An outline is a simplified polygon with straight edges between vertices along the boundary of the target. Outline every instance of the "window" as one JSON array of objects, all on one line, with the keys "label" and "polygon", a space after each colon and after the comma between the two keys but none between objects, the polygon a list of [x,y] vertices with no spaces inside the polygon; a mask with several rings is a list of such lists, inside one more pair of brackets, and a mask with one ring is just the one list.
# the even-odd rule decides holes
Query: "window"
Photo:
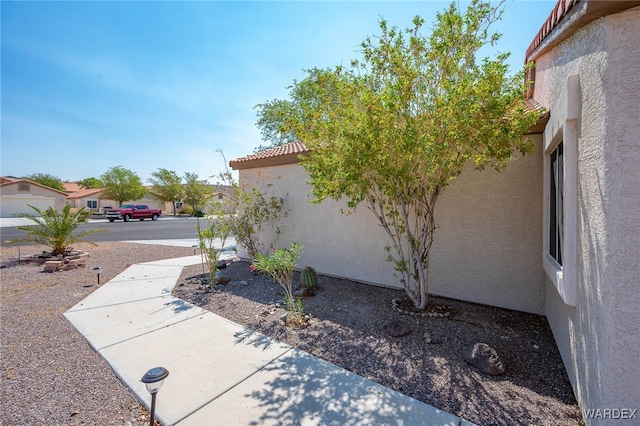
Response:
[{"label": "window", "polygon": [[[566,114],[561,108],[557,109],[556,116],[551,112],[550,126],[545,130],[544,142],[544,202],[543,269],[565,304],[569,306],[576,306],[578,290],[577,270],[578,264],[578,189],[579,182],[578,165],[578,149],[581,132],[580,124],[582,99],[579,76],[574,74],[567,79],[567,91]],[[554,129],[552,136],[546,130]]]},{"label": "window", "polygon": [[88,208],[91,209],[97,209],[98,205],[98,201],[96,200],[87,200],[86,203]]},{"label": "window", "polygon": [[564,203],[563,199],[564,191],[564,165],[563,144],[562,140],[550,155],[549,180],[549,255],[562,267],[563,241],[564,230],[563,221]]}]

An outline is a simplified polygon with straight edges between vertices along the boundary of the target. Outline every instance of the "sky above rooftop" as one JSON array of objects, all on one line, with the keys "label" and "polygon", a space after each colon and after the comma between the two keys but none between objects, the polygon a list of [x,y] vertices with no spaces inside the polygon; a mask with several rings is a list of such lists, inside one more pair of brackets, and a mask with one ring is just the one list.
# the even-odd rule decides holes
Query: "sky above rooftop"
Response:
[{"label": "sky above rooftop", "polygon": [[[20,177],[34,173],[48,173],[69,182],[99,176],[113,166],[122,166],[136,172],[146,184],[152,172],[165,167],[181,176],[191,171],[204,180],[218,173],[225,165],[216,150],[221,149],[229,160],[252,153],[258,145],[265,144],[256,125],[256,105],[272,99],[287,97],[287,87],[296,79],[304,78],[304,69],[333,67],[359,58],[359,44],[368,36],[379,35],[378,20],[383,17],[392,26],[407,28],[416,14],[426,19],[425,32],[435,20],[436,12],[445,9],[450,2],[438,1],[384,2],[294,1],[114,2],[4,2],[0,3],[1,29],[1,174]],[[503,19],[492,28],[504,35],[496,48],[501,52],[511,52],[510,67],[514,72],[523,66],[525,51],[555,5],[555,0],[507,0]]]}]

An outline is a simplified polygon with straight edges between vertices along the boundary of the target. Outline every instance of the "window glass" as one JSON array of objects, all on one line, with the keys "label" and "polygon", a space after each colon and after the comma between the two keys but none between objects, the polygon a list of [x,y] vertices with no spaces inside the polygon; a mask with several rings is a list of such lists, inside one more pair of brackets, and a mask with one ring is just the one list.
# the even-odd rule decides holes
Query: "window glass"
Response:
[{"label": "window glass", "polygon": [[564,167],[563,144],[561,141],[554,151],[550,154],[550,185],[549,192],[550,196],[549,209],[549,254],[558,264],[562,266],[563,229],[563,204],[564,182]]}]

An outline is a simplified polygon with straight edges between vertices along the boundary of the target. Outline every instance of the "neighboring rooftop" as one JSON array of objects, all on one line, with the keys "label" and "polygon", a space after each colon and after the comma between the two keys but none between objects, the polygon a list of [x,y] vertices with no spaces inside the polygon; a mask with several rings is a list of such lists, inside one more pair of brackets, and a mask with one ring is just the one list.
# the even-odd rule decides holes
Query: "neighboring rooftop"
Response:
[{"label": "neighboring rooftop", "polygon": [[229,164],[232,169],[237,170],[260,167],[279,165],[296,163],[300,161],[299,157],[309,151],[303,143],[296,141],[262,151],[242,157],[230,161]]},{"label": "neighboring rooftop", "polygon": [[52,191],[65,195],[69,195],[67,193],[38,183],[27,179],[12,177],[14,176],[2,176],[0,179],[0,186],[4,186],[21,183],[27,183],[33,185]]}]

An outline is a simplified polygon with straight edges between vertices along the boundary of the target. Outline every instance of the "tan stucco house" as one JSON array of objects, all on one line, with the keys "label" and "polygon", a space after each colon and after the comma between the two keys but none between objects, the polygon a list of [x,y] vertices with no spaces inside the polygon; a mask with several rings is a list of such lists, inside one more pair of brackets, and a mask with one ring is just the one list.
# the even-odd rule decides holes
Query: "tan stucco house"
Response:
[{"label": "tan stucco house", "polygon": [[[118,201],[101,198],[105,189],[103,188],[84,189],[76,182],[68,182],[63,184],[66,192],[68,193],[67,202],[70,206],[77,209],[86,208],[95,213],[103,213],[103,210],[110,208],[117,208],[119,205]],[[131,204],[144,204],[154,209],[161,209],[164,214],[173,214],[172,203],[161,201],[152,191],[152,187],[148,187],[145,194],[141,199],[124,202]]]},{"label": "tan stucco house", "polygon": [[61,210],[66,205],[67,193],[59,191],[26,179],[8,176],[0,177],[0,217],[5,218],[13,217],[17,213],[36,214],[28,205],[31,205],[42,210],[47,210],[50,206],[56,210]]},{"label": "tan stucco house", "polygon": [[[536,63],[527,101],[531,108],[544,107],[547,111],[528,137],[536,143],[535,151],[525,157],[517,156],[503,172],[467,170],[440,195],[435,215],[437,226],[430,261],[430,293],[547,316],[578,402],[583,410],[602,410],[585,419],[589,425],[611,424],[605,410],[640,409],[640,205],[640,1],[560,0],[525,54],[526,61]],[[340,214],[343,204],[331,200],[311,205],[306,171],[297,163],[306,150],[302,143],[293,143],[233,160],[229,165],[239,172],[240,183],[256,182],[275,195],[283,197],[289,214],[281,220],[279,246],[298,240],[305,248],[299,263],[313,265],[319,272],[384,286],[401,287],[385,257],[386,235],[365,207],[348,216]]]}]

